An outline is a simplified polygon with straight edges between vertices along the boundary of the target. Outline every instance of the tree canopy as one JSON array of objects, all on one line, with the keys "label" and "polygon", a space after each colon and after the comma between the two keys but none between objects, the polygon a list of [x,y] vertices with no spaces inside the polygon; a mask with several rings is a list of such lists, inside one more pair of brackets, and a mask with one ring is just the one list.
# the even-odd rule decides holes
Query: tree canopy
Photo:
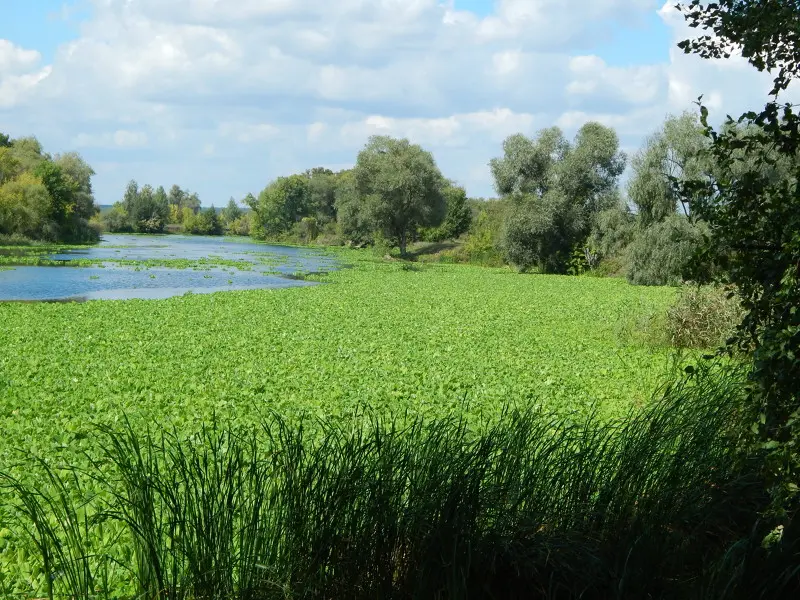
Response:
[{"label": "tree canopy", "polygon": [[373,136],[358,155],[354,169],[351,193],[341,195],[337,203],[346,219],[342,226],[346,229],[357,230],[366,227],[374,231],[379,231],[405,254],[410,237],[420,227],[437,227],[444,219],[447,207],[443,191],[445,181],[430,153],[405,139],[397,139],[385,136]]},{"label": "tree canopy", "polygon": [[89,226],[89,221],[97,212],[91,180],[95,173],[79,154],[72,152],[53,157],[45,152],[36,138],[11,139],[8,135],[3,134],[0,140],[0,235],[15,236],[35,240],[82,242],[97,240],[98,232]]},{"label": "tree canopy", "polygon": [[498,194],[511,198],[514,204],[505,221],[502,246],[508,260],[524,270],[535,267],[544,272],[566,273],[570,255],[576,245],[585,241],[599,212],[616,202],[615,192],[618,179],[625,167],[626,156],[619,149],[618,137],[613,130],[597,123],[589,122],[580,129],[571,144],[558,128],[543,129],[532,139],[519,134],[508,137],[503,144],[504,157],[491,160],[490,167]]}]

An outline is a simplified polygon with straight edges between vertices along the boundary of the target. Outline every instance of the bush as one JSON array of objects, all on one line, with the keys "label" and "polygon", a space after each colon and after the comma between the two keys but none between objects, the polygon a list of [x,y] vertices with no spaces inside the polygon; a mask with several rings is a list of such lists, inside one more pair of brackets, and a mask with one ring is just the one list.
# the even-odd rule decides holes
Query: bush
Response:
[{"label": "bush", "polygon": [[702,226],[693,224],[684,216],[676,214],[663,221],[654,224],[638,232],[630,248],[630,266],[627,276],[629,281],[636,285],[677,285],[682,282],[693,257],[701,246],[703,241]]},{"label": "bush", "polygon": [[528,271],[535,268],[542,273],[566,273],[578,233],[582,226],[581,210],[565,196],[555,192],[551,192],[542,198],[521,198],[508,215],[504,224],[501,241],[504,256],[508,262],[516,266],[522,271]]},{"label": "bush", "polygon": [[225,232],[227,235],[246,236],[250,236],[250,219],[249,214],[245,214],[229,222],[225,227]]},{"label": "bush", "polygon": [[106,230],[112,233],[129,233],[133,232],[133,228],[130,222],[129,216],[123,205],[119,202],[114,204],[112,208],[105,213],[101,215],[101,219]]},{"label": "bush", "polygon": [[668,340],[671,345],[681,348],[696,348],[707,349],[722,346],[733,333],[736,326],[740,323],[744,313],[736,297],[729,297],[730,291],[722,287],[714,286],[700,286],[687,284],[682,287],[674,304],[668,309],[665,327]]}]

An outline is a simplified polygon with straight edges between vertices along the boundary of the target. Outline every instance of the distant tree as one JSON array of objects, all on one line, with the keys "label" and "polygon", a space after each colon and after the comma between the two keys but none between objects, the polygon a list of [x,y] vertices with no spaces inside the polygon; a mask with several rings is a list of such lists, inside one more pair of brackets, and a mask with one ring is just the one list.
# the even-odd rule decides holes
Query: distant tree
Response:
[{"label": "distant tree", "polygon": [[685,215],[675,213],[637,233],[630,247],[630,265],[627,276],[631,283],[639,285],[678,285],[685,275],[694,256],[703,243],[704,228],[691,223]]},{"label": "distant tree", "polygon": [[337,225],[342,236],[348,241],[357,245],[367,244],[373,242],[373,224],[367,211],[363,210],[362,203],[359,197],[354,173],[351,169],[339,175],[335,192],[335,206],[337,217]]},{"label": "distant tree", "polygon": [[23,172],[18,177],[6,181],[0,185],[0,234],[16,234],[33,239],[52,241],[58,241],[59,232],[51,216],[51,199],[47,187],[43,184],[42,180],[30,172]]},{"label": "distant tree", "polygon": [[503,144],[504,157],[491,160],[490,165],[497,193],[513,202],[504,224],[501,245],[508,261],[525,271],[534,267],[543,272],[565,273],[574,250],[586,242],[598,214],[617,202],[616,187],[618,179],[625,167],[625,155],[619,149],[618,139],[614,131],[597,123],[589,122],[579,130],[571,145],[558,128],[543,129],[533,140],[519,134],[508,137]]},{"label": "distant tree", "polygon": [[600,260],[617,256],[623,253],[633,240],[636,232],[636,217],[625,203],[620,200],[614,205],[598,213],[595,220],[590,236],[589,245],[589,251],[597,254]]},{"label": "distant tree", "polygon": [[442,191],[446,205],[445,219],[438,227],[426,230],[424,237],[431,241],[440,241],[457,238],[469,230],[472,220],[472,211],[467,202],[466,190],[462,187],[456,185],[452,182],[447,182]]},{"label": "distant tree", "polygon": [[401,254],[405,255],[410,235],[420,227],[434,227],[439,225],[445,216],[446,204],[442,191],[445,182],[431,154],[405,139],[396,139],[386,136],[373,136],[358,156],[354,170],[355,194],[351,199],[356,205],[353,210],[360,220],[370,225],[373,230],[381,231],[386,238],[399,247]]},{"label": "distant tree", "polygon": [[12,140],[9,136],[8,134],[3,134],[5,133],[0,132],[0,148],[8,148],[12,146]]},{"label": "distant tree", "polygon": [[47,189],[51,199],[50,216],[55,222],[65,223],[67,219],[75,210],[74,185],[65,175],[62,169],[55,163],[50,160],[41,160],[34,169],[33,174],[40,179]]},{"label": "distant tree", "polygon": [[45,153],[41,144],[38,139],[32,136],[17,138],[12,141],[12,146],[15,155],[24,170],[31,171],[36,168],[37,165],[44,160],[48,160],[52,157]]},{"label": "distant tree", "polygon": [[130,180],[127,185],[122,200],[122,204],[127,214],[132,214],[135,210],[139,194],[139,188],[138,183],[134,180]]},{"label": "distant tree", "polygon": [[15,153],[12,147],[0,147],[0,184],[1,184],[16,177],[23,172],[22,165],[15,155]]},{"label": "distant tree", "polygon": [[221,235],[223,231],[215,207],[213,206],[199,212],[190,219],[188,226],[185,226],[185,232],[198,235]]},{"label": "distant tree", "polygon": [[260,194],[256,202],[250,205],[254,212],[253,219],[254,229],[259,237],[272,237],[288,231],[293,225],[309,214],[311,208],[308,178],[302,175],[292,175],[287,177],[280,177],[268,185]]},{"label": "distant tree", "polygon": [[319,167],[305,171],[304,175],[309,179],[308,194],[309,192],[309,211],[314,214],[317,221],[323,223],[335,220],[336,216],[335,205],[337,181],[338,177],[331,169]]},{"label": "distant tree", "polygon": [[183,199],[186,194],[177,184],[173,184],[170,189],[168,195],[168,201],[170,205],[177,206],[179,210],[183,208]]},{"label": "distant tree", "polygon": [[128,233],[133,232],[133,227],[129,216],[125,208],[124,202],[115,202],[111,209],[102,215],[102,222],[106,230],[112,233]]},{"label": "distant tree", "polygon": [[122,207],[128,216],[130,224],[132,230],[139,233],[159,233],[163,231],[170,213],[167,197],[162,187],[156,192],[148,183],[139,189],[137,181],[131,180],[126,187],[122,202]]},{"label": "distant tree", "polygon": [[702,151],[709,145],[696,115],[685,113],[677,117],[669,117],[659,131],[647,138],[644,148],[635,154],[631,163],[633,173],[628,186],[628,197],[637,209],[640,226],[644,228],[654,223],[659,222],[674,214],[679,207],[688,216],[688,205],[682,202],[673,184],[673,179],[693,179],[701,176],[707,169]]},{"label": "distant tree", "polygon": [[168,200],[168,196],[163,186],[159,186],[156,190],[154,196],[154,200],[159,207],[163,210],[166,209],[168,210],[169,201]]},{"label": "distant tree", "polygon": [[235,221],[240,218],[242,214],[242,210],[237,203],[234,198],[231,197],[226,207],[221,210],[221,221],[226,225]]},{"label": "distant tree", "polygon": [[68,152],[54,157],[54,162],[61,170],[73,192],[73,201],[76,218],[87,220],[95,215],[98,211],[93,192],[91,180],[95,173],[91,166],[76,152]]}]

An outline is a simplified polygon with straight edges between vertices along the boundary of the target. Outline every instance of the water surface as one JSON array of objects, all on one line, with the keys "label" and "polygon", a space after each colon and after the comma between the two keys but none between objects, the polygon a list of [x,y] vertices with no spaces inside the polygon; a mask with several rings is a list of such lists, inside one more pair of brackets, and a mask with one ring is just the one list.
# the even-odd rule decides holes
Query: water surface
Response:
[{"label": "water surface", "polygon": [[[46,255],[50,259],[64,260],[65,266],[16,266],[9,270],[0,270],[0,300],[34,301],[148,298],[164,298],[188,293],[209,293],[218,291],[315,285],[297,278],[293,274],[327,271],[336,267],[332,258],[314,250],[252,243],[245,239],[198,236],[166,235],[141,236],[123,235],[105,235],[99,245]],[[123,265],[113,262],[118,260],[152,261],[179,260],[204,261],[189,268],[174,268],[166,266]],[[89,259],[103,263],[96,266],[70,267],[68,262],[76,259]],[[226,263],[226,261],[246,261],[247,270]]]}]

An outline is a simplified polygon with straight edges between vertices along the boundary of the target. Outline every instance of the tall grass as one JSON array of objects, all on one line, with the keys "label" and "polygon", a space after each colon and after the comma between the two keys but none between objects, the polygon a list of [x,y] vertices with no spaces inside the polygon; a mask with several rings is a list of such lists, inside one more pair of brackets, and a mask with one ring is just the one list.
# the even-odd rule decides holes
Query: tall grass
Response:
[{"label": "tall grass", "polygon": [[[579,598],[713,597],[712,590],[723,596],[733,571],[722,563],[763,500],[760,483],[752,479],[739,447],[749,416],[742,409],[741,377],[729,373],[694,377],[667,389],[662,399],[626,420],[572,422],[540,412],[508,410],[500,420],[477,431],[460,418],[431,421],[388,417],[343,425],[290,426],[275,415],[256,428],[223,427],[213,422],[191,437],[172,431],[138,432],[131,426],[101,428],[102,455],[86,473],[59,473],[49,468],[48,486],[30,487],[6,475],[6,487],[38,551],[52,598],[230,599],[359,598]],[[121,531],[101,551],[90,553],[100,527]],[[85,487],[96,491],[87,501]]]}]

